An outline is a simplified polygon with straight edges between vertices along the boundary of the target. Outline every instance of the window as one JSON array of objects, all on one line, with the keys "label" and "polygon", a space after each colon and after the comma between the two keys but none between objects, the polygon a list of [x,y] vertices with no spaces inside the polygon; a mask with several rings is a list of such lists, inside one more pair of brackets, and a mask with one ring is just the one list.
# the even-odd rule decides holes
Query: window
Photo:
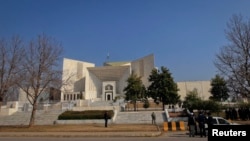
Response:
[{"label": "window", "polygon": [[107,85],[105,88],[105,90],[113,90],[113,86],[111,85]]},{"label": "window", "polygon": [[226,120],[222,119],[218,119],[219,124],[229,124]]}]

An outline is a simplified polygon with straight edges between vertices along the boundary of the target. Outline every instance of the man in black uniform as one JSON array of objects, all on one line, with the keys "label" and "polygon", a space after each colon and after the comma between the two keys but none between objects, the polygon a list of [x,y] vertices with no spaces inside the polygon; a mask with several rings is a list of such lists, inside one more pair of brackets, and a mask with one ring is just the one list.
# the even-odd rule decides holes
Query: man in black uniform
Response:
[{"label": "man in black uniform", "polygon": [[188,123],[189,131],[189,135],[190,137],[194,137],[195,135],[195,131],[196,121],[193,113],[190,113],[189,117],[188,118]]},{"label": "man in black uniform", "polygon": [[206,137],[205,122],[206,124],[206,116],[205,116],[203,111],[200,111],[197,120],[198,118],[198,122],[200,131],[200,137],[204,137],[202,136]]},{"label": "man in black uniform", "polygon": [[106,127],[107,127],[108,121],[108,113],[106,111],[104,114],[105,126]]}]

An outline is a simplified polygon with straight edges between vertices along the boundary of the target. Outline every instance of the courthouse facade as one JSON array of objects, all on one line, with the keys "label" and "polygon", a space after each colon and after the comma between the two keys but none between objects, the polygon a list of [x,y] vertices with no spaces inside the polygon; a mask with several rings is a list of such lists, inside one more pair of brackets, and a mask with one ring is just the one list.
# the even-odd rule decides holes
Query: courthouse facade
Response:
[{"label": "courthouse facade", "polygon": [[[96,67],[95,64],[87,62],[75,60],[64,58],[63,63],[63,80],[66,82],[67,79],[67,85],[61,89],[61,101],[72,101],[80,99],[98,101],[111,101],[115,99],[115,97],[124,96],[124,92],[123,90],[127,85],[126,79],[131,75],[132,71],[133,72],[140,76],[143,83],[147,88],[149,85],[148,78],[152,71],[155,67],[154,62],[154,56],[155,55],[151,54],[132,61],[124,62],[106,62],[100,67]],[[204,100],[208,99],[210,95],[210,81],[187,81],[183,82],[177,82],[178,88],[181,90],[178,92],[181,97],[183,101],[186,95],[189,91],[197,90],[199,96]]]},{"label": "courthouse facade", "polygon": [[123,90],[127,85],[126,79],[131,75],[132,71],[133,72],[140,76],[143,83],[147,88],[149,85],[148,78],[155,66],[154,63],[154,56],[155,55],[151,54],[132,61],[124,62],[105,62],[103,66],[97,67],[92,63],[75,60],[64,58],[63,63],[63,81],[67,83],[67,85],[61,89],[61,101],[72,101],[80,99],[98,101],[111,101],[120,96],[124,96],[124,92]]}]

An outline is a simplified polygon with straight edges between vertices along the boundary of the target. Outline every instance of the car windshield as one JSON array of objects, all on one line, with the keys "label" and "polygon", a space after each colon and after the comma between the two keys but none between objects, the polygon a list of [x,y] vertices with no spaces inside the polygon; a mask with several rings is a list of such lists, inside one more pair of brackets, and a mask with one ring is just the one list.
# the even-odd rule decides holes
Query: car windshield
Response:
[{"label": "car windshield", "polygon": [[230,122],[223,118],[217,117],[213,117],[212,123],[218,125],[229,125],[230,123]]},{"label": "car windshield", "polygon": [[222,119],[218,118],[219,125],[220,124],[231,124],[229,122],[224,119]]}]

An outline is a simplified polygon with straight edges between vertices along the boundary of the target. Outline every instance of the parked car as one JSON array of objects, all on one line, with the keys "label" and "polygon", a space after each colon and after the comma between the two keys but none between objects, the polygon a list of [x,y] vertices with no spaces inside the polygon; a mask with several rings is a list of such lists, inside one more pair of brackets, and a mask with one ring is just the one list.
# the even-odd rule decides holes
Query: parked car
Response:
[{"label": "parked car", "polygon": [[212,122],[214,125],[240,125],[237,123],[235,123],[225,119],[221,117],[214,116]]},{"label": "parked car", "polygon": [[[230,121],[225,119],[222,117],[216,116],[211,117],[213,118],[212,123],[215,125],[240,125],[240,124],[233,122]],[[197,134],[201,133],[200,132],[198,122],[197,125]],[[207,135],[208,133],[208,128],[207,124],[205,124],[206,132]]]}]

